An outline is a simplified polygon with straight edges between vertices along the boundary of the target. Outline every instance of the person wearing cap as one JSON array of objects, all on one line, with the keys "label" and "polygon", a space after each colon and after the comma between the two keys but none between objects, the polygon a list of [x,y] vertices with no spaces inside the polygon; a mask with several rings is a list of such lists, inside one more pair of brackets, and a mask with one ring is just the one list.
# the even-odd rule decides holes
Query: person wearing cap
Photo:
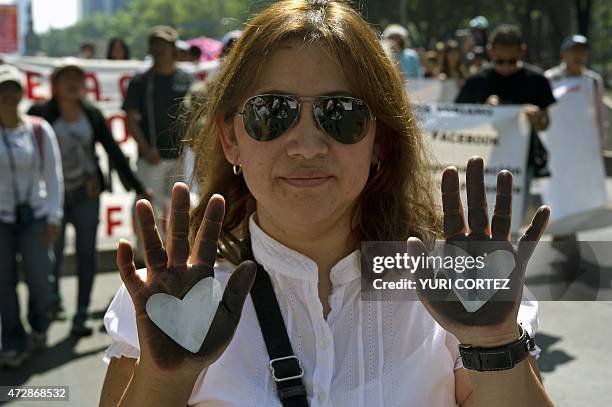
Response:
[{"label": "person wearing cap", "polygon": [[[137,164],[138,177],[153,191],[153,204],[158,221],[162,219],[170,203],[171,186],[175,178],[179,154],[179,141],[178,110],[182,101],[193,82],[193,77],[176,66],[177,53],[176,44],[178,33],[174,28],[167,26],[156,26],[151,29],[149,36],[149,51],[153,61],[152,67],[145,72],[137,75],[130,81],[122,108],[126,112],[128,130],[138,144],[139,158]],[[142,258],[142,252],[137,250],[137,258]],[[163,226],[160,231],[164,237],[165,233]]]},{"label": "person wearing cap", "polygon": [[233,30],[228,32],[223,36],[222,41],[222,45],[223,43],[221,54],[221,58],[224,58],[230,51],[235,43],[240,37],[242,34],[242,30]]},{"label": "person wearing cap", "polygon": [[[24,92],[25,76],[14,66],[0,64],[0,175],[0,256],[0,304],[1,338],[0,367],[19,367],[27,357],[30,350],[46,347],[46,334],[49,323],[47,309],[51,292],[49,281],[53,257],[52,244],[58,237],[63,214],[63,183],[60,153],[54,131],[48,122],[18,113],[18,106]],[[19,298],[16,288],[18,280],[17,254],[21,254],[24,279],[29,291],[28,321],[31,328],[29,348],[27,335],[20,318]]]},{"label": "person wearing cap", "polygon": [[390,48],[398,50],[395,56],[399,64],[403,76],[405,80],[409,79],[422,77],[421,66],[417,52],[410,48],[408,48],[408,43],[409,39],[408,32],[403,26],[396,24],[388,25],[383,32],[383,39],[392,41],[396,44]]},{"label": "person wearing cap", "polygon": [[603,101],[604,95],[604,82],[601,76],[596,72],[587,68],[589,56],[589,43],[587,37],[577,34],[564,38],[560,50],[562,60],[560,64],[546,71],[545,76],[553,83],[557,81],[572,77],[576,78],[581,77],[589,78],[593,83],[593,87],[595,95],[595,108],[600,139],[603,142],[609,124],[606,117],[606,108]]},{"label": "person wearing cap", "polygon": [[52,125],[58,140],[61,154],[64,179],[64,217],[60,232],[60,236],[55,245],[55,263],[51,277],[52,283],[52,296],[49,312],[51,318],[57,317],[63,310],[58,281],[63,260],[65,226],[70,222],[76,230],[76,248],[78,283],[77,311],[73,318],[71,333],[77,336],[85,336],[93,333],[88,316],[88,308],[97,267],[96,260],[96,242],[99,219],[100,193],[111,185],[100,169],[95,151],[96,142],[101,143],[109,157],[112,167],[116,169],[126,190],[134,190],[140,196],[146,195],[145,188],[132,171],[128,162],[113,137],[102,112],[83,97],[85,74],[75,58],[67,58],[59,62],[51,75],[52,97],[49,101],[34,105],[29,109],[29,114],[42,117]]},{"label": "person wearing cap", "polygon": [[484,47],[487,45],[488,35],[489,22],[487,18],[481,15],[473,18],[469,21],[469,25],[473,42],[473,46],[477,46]]},{"label": "person wearing cap", "polygon": [[[560,64],[546,71],[545,75],[554,87],[555,82],[571,78],[586,78],[592,81],[593,85],[596,120],[600,141],[602,143],[599,147],[600,149],[603,144],[608,125],[606,114],[606,108],[603,101],[604,95],[604,83],[602,78],[598,73],[587,68],[589,53],[589,45],[587,37],[577,34],[566,37],[561,45],[560,50],[562,60]],[[576,233],[552,236],[554,241],[576,241]]]}]

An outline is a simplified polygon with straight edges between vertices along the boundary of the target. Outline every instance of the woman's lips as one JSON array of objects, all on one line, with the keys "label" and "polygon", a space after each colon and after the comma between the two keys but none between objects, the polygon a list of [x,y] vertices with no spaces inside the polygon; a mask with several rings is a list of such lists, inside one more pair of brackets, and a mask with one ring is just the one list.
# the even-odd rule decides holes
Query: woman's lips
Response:
[{"label": "woman's lips", "polygon": [[287,177],[281,177],[281,180],[293,186],[298,187],[315,187],[323,185],[332,180],[333,176],[320,174],[321,175],[299,175]]}]

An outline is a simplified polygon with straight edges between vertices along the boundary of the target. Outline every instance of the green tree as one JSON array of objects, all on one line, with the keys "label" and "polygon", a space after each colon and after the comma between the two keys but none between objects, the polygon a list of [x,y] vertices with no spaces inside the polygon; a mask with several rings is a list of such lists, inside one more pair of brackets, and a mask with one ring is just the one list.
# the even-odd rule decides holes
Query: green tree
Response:
[{"label": "green tree", "polygon": [[98,14],[80,21],[72,27],[60,30],[52,30],[42,37],[41,50],[51,56],[73,55],[77,53],[81,42],[87,40],[103,45],[108,38],[115,36],[124,38],[132,50],[132,56],[143,57],[146,52],[146,42],[148,31],[152,26],[160,24],[171,25],[178,30],[182,38],[190,38],[203,35],[218,39],[228,30],[241,27],[249,15],[263,7],[271,1],[254,2],[245,0],[133,0],[126,10],[122,10],[113,15]]}]

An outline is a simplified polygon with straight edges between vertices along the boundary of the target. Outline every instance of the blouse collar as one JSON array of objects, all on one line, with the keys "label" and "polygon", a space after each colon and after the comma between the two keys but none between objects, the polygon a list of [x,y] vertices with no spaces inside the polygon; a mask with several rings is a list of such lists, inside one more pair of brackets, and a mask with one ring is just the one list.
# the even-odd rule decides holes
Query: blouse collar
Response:
[{"label": "blouse collar", "polygon": [[[257,224],[255,220],[256,212],[249,218],[249,227],[251,238],[252,249],[255,260],[265,268],[268,273],[275,274],[279,274],[288,277],[314,283],[318,283],[318,270],[317,265],[313,260],[301,253],[287,247],[274,239],[263,231]],[[343,285],[360,277],[360,251],[357,249],[342,259],[331,268],[330,277],[333,286]]]}]

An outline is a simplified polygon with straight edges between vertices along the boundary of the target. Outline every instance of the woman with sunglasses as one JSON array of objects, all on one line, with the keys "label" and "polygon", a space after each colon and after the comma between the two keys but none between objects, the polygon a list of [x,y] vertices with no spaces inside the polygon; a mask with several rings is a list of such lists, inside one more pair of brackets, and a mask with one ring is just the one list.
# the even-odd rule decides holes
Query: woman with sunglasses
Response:
[{"label": "woman with sunglasses", "polygon": [[[488,224],[481,158],[470,161],[468,170],[470,229],[464,224],[457,171],[451,167],[443,174],[444,232],[440,226],[422,141],[399,75],[385,55],[377,35],[357,13],[343,1],[288,0],[275,3],[252,19],[211,87],[205,110],[204,124],[195,137],[196,173],[202,192],[200,205],[189,215],[189,194],[183,183],[174,186],[166,247],[159,238],[150,204],[142,199],[136,206],[146,250],[146,269],[136,272],[130,243],[120,242],[117,259],[123,283],[104,319],[113,342],[105,354],[109,365],[101,397],[101,405],[212,406],[380,406],[531,405],[550,405],[537,376],[536,363],[523,347],[521,357],[504,366],[493,360],[465,360],[470,368],[499,366],[500,371],[472,372],[462,368],[458,345],[465,344],[464,355],[477,351],[467,345],[491,348],[522,342],[534,326],[523,329],[517,323],[521,292],[503,307],[487,303],[482,309],[493,315],[469,314],[456,303],[441,307],[424,295],[421,301],[361,301],[360,243],[367,241],[407,241],[412,254],[424,251],[421,241],[441,237],[490,239],[491,232],[500,245],[508,244],[512,176],[507,171],[499,175],[497,208],[490,228]],[[212,311],[203,305],[170,314],[160,311],[160,304],[179,303],[161,293],[185,300],[195,285],[213,284],[212,275],[225,289],[211,320],[198,329],[200,314]],[[548,218],[548,208],[540,208],[524,241],[538,241]],[[533,309],[521,307],[523,323],[534,323]],[[193,247],[187,238],[190,224]]]}]

